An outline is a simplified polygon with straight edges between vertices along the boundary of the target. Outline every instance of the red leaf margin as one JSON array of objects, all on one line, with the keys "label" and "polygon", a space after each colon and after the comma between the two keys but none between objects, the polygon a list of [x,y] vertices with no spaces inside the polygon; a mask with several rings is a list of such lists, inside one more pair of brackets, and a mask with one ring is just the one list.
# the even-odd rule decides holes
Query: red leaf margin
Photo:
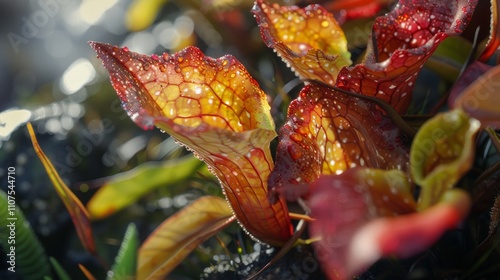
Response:
[{"label": "red leaf margin", "polygon": [[446,37],[461,34],[471,18],[478,0],[426,1],[400,0],[394,10],[383,16],[376,19],[371,36],[373,44],[369,43],[364,63],[355,66],[342,69],[338,75],[337,86],[352,91],[365,95],[377,97],[387,102],[400,113],[405,113],[410,104],[413,86],[420,70],[439,45]]},{"label": "red leaf margin", "polygon": [[[400,113],[405,113],[410,104],[413,86],[420,70],[436,49],[440,42],[449,36],[458,35],[464,30],[474,11],[478,0],[426,1],[400,0],[394,10],[376,19],[371,36],[373,44],[369,44],[364,63],[349,67],[341,67],[347,64],[339,60],[338,54],[330,54],[321,49],[313,48],[306,42],[302,42],[309,49],[300,53],[295,52],[280,40],[275,30],[270,27],[274,24],[268,14],[292,12],[297,14],[310,15],[315,11],[320,11],[320,16],[326,18],[334,18],[327,11],[316,5],[310,5],[303,9],[293,6],[285,6],[281,7],[277,4],[270,5],[261,0],[257,0],[253,10],[260,28],[263,40],[267,46],[274,49],[302,78],[316,80],[364,95],[377,97],[387,102]],[[294,24],[291,18],[289,25]]]}]

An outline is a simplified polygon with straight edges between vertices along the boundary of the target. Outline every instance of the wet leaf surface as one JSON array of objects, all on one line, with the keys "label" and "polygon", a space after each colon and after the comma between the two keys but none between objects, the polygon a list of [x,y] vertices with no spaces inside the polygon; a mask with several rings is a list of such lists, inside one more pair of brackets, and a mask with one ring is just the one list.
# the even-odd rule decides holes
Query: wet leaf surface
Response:
[{"label": "wet leaf surface", "polygon": [[403,137],[398,127],[378,110],[374,104],[321,85],[312,84],[305,87],[301,92],[298,98],[291,103],[288,112],[288,120],[280,132],[280,140],[277,150],[276,165],[269,179],[269,187],[273,190],[282,192],[279,188],[287,188],[291,185],[313,182],[321,174],[339,174],[350,168],[361,166],[385,169],[406,169],[408,157],[408,152],[403,142]]},{"label": "wet leaf surface", "polygon": [[352,91],[384,100],[401,113],[406,112],[411,100],[412,90],[419,71],[436,49],[440,42],[450,35],[458,35],[463,31],[474,10],[477,1],[456,0],[452,1],[417,1],[403,0],[389,13],[376,19],[372,35],[375,45],[369,44],[364,63],[351,67],[345,68],[339,73],[337,85]]},{"label": "wet leaf surface", "polygon": [[105,67],[109,71],[112,83],[130,117],[140,126],[147,129],[155,125],[172,136],[207,164],[220,181],[224,192],[241,225],[253,236],[262,241],[274,245],[282,245],[293,234],[286,204],[282,199],[277,203],[271,205],[267,199],[267,179],[274,165],[270,154],[269,143],[275,136],[274,126],[266,96],[243,66],[233,56],[225,56],[218,59],[207,57],[197,48],[191,47],[172,55],[167,54],[147,56],[131,52],[127,49],[99,43],[91,43]]},{"label": "wet leaf surface", "polygon": [[258,0],[252,11],[256,17],[264,43],[269,47],[274,49],[291,68],[303,79],[318,80],[333,86],[341,68],[351,64],[350,55],[344,33],[332,15],[319,5],[311,5],[302,9],[296,6],[280,6],[276,4],[268,4],[264,1]]}]

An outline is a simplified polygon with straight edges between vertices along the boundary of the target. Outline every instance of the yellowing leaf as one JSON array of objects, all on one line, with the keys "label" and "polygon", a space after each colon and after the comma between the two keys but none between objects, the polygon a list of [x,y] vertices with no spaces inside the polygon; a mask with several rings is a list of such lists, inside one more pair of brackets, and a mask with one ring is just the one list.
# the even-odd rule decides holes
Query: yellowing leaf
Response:
[{"label": "yellowing leaf", "polygon": [[171,135],[179,142],[192,150],[196,156],[204,161],[220,181],[224,192],[241,225],[252,235],[263,242],[278,246],[282,245],[292,236],[292,227],[288,214],[286,202],[282,199],[277,203],[270,205],[267,196],[267,179],[273,167],[273,162],[270,152],[269,143],[276,135],[266,96],[241,63],[229,55],[216,59],[206,57],[197,47],[190,47],[172,55],[165,54],[148,56],[131,52],[127,49],[99,43],[90,43],[110,73],[111,81],[131,119],[145,129],[151,128],[155,125]]},{"label": "yellowing leaf", "polygon": [[181,210],[166,220],[154,230],[139,249],[137,275],[137,279],[163,279],[190,253],[198,246],[217,232],[235,220],[231,210],[224,199],[213,196],[204,196]]},{"label": "yellowing leaf", "polygon": [[86,205],[92,219],[102,219],[126,207],[137,200],[142,196],[156,188],[169,186],[177,184],[193,174],[200,166],[200,161],[193,157],[187,157],[182,159],[168,161],[160,163],[150,162],[141,165],[127,172],[118,174],[112,177],[111,180],[101,187],[94,195]]},{"label": "yellowing leaf", "polygon": [[258,0],[252,10],[260,27],[262,37],[267,46],[275,49],[278,53],[301,78],[317,80],[333,85],[335,84],[336,77],[341,68],[351,64],[350,55],[344,33],[333,16],[319,5],[311,5],[303,9],[296,6],[280,6],[276,4],[268,4],[264,1]]},{"label": "yellowing leaf", "polygon": [[69,212],[79,238],[84,248],[93,255],[97,255],[96,248],[94,242],[89,216],[87,211],[80,201],[66,185],[57,172],[55,168],[40,147],[36,138],[35,133],[30,123],[27,123],[28,131],[36,153],[41,161],[57,193]]},{"label": "yellowing leaf", "polygon": [[423,210],[435,204],[441,197],[443,193],[454,186],[467,170],[471,167],[474,155],[474,138],[480,127],[479,121],[468,117],[462,110],[456,110],[438,114],[422,126],[415,137],[410,152],[410,163],[412,175],[416,183],[422,187],[418,203],[418,209]]}]

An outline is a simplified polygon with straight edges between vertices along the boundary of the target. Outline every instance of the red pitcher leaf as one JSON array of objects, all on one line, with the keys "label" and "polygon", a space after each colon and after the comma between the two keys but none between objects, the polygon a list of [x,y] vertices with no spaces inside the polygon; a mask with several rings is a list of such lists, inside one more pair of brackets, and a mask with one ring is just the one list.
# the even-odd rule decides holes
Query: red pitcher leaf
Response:
[{"label": "red pitcher leaf", "polygon": [[141,126],[147,128],[154,124],[171,135],[178,141],[192,150],[200,159],[204,160],[221,182],[224,192],[239,221],[249,233],[264,242],[274,245],[282,245],[293,234],[285,201],[271,205],[267,199],[267,179],[273,167],[273,163],[268,144],[275,136],[274,126],[266,96],[243,66],[233,56],[226,56],[216,59],[206,57],[198,48],[190,47],[174,55],[147,56],[131,52],[126,49],[98,43],[91,43],[110,73],[112,83],[132,119]]},{"label": "red pitcher leaf", "polygon": [[329,84],[334,85],[336,77],[341,68],[351,64],[350,55],[347,49],[347,44],[344,33],[332,15],[319,5],[310,5],[303,9],[296,6],[280,6],[276,4],[268,4],[262,0],[257,0],[252,11],[256,17],[265,44],[276,51],[282,58],[301,78],[306,79],[318,80]]},{"label": "red pitcher leaf", "polygon": [[205,196],[195,201],[167,219],[155,229],[144,242],[139,249],[138,254],[137,279],[164,279],[182,260],[202,243],[212,236],[217,232],[230,224],[234,219],[231,210],[224,199],[213,196]]},{"label": "red pitcher leaf", "polygon": [[288,112],[288,120],[280,132],[280,141],[278,145],[276,159],[276,166],[269,179],[269,186],[272,191],[282,192],[282,188],[292,184],[311,183],[321,174],[339,174],[349,168],[362,166],[385,169],[405,169],[408,159],[408,151],[404,146],[399,128],[379,111],[374,104],[324,86],[312,83],[303,88],[298,98],[291,103]]},{"label": "red pitcher leaf", "polygon": [[57,193],[70,214],[72,220],[81,243],[87,251],[95,256],[97,256],[96,248],[93,237],[92,228],[88,212],[81,202],[71,190],[66,185],[59,175],[48,157],[44,153],[37,141],[35,133],[31,124],[27,123],[28,131],[35,151],[43,165]]},{"label": "red pitcher leaf", "polygon": [[489,37],[485,47],[480,56],[478,60],[484,62],[486,62],[498,49],[500,45],[500,22],[499,18],[500,8],[500,0],[490,0],[491,7],[491,11],[490,32]]},{"label": "red pitcher leaf", "polygon": [[438,46],[447,36],[461,34],[471,17],[478,0],[426,1],[401,0],[394,10],[382,17],[378,17],[375,22],[372,35],[375,39],[376,46],[369,45],[365,63],[344,69],[339,73],[337,85],[365,95],[378,97],[389,103],[399,112],[404,113],[407,109],[411,100],[411,92],[419,71]]},{"label": "red pitcher leaf", "polygon": [[440,199],[444,192],[455,186],[455,185],[465,172],[469,170],[472,164],[474,156],[474,148],[475,136],[480,128],[480,124],[477,120],[470,118],[462,110],[454,110],[448,112],[439,114],[434,117],[423,125],[419,130],[413,141],[410,153],[410,159],[411,173],[416,183],[422,188],[420,194],[418,202],[418,209],[423,210],[433,205]]},{"label": "red pitcher leaf", "polygon": [[[500,88],[500,66],[491,67],[477,62],[470,66],[471,70],[464,72],[464,83],[470,82],[468,84],[462,86],[468,86],[460,93],[449,97],[453,108],[459,108],[466,112],[469,116],[479,120],[484,127],[489,126],[496,129],[500,129],[500,112],[499,108],[500,100],[500,96],[499,92]],[[451,93],[459,92],[459,88],[457,90]],[[478,67],[480,71],[476,70]]]},{"label": "red pitcher leaf", "polygon": [[386,256],[409,257],[424,250],[436,242],[445,231],[456,226],[467,214],[470,206],[470,198],[466,193],[460,190],[452,190],[443,197],[444,202],[438,204],[421,213],[406,214],[390,217],[377,217],[377,210],[366,181],[358,180],[357,174],[364,169],[351,169],[340,175],[323,176],[311,185],[315,189],[308,201],[310,207],[312,211],[311,216],[317,220],[310,223],[310,230],[311,236],[320,238],[314,245],[318,259],[323,265],[324,270],[330,279],[349,279],[366,269],[379,259]]}]

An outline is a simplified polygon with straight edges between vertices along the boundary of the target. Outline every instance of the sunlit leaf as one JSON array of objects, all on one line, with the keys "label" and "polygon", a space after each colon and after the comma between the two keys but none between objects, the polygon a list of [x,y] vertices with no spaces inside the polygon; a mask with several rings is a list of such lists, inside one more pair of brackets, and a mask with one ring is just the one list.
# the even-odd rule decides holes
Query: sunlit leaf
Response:
[{"label": "sunlit leaf", "polygon": [[139,249],[137,275],[137,279],[163,279],[168,274],[190,253],[206,240],[220,230],[235,220],[231,210],[224,199],[212,196],[204,196],[181,210],[167,219],[160,225],[155,230],[145,241]]},{"label": "sunlit leaf", "polygon": [[198,48],[190,47],[171,56],[167,54],[147,56],[131,52],[127,49],[99,43],[90,43],[109,72],[112,83],[130,117],[140,126],[147,129],[155,125],[171,135],[178,141],[193,151],[196,156],[206,162],[212,171],[220,181],[224,192],[239,222],[251,235],[264,242],[274,245],[282,245],[291,237],[292,229],[285,200],[281,200],[271,206],[267,199],[267,179],[273,167],[273,163],[268,144],[275,136],[274,126],[266,96],[243,66],[233,57],[228,55],[217,59],[206,57]]},{"label": "sunlit leaf", "polygon": [[288,112],[288,122],[281,128],[276,158],[276,165],[269,179],[269,188],[277,190],[295,184],[309,183],[315,180],[321,174],[339,174],[350,168],[362,166],[385,169],[405,169],[409,155],[403,144],[403,138],[399,129],[393,122],[379,111],[374,104],[332,89],[312,83],[304,88],[300,93],[298,98],[291,103]]},{"label": "sunlit leaf", "polygon": [[30,123],[27,123],[28,131],[35,151],[43,165],[57,193],[64,204],[70,215],[79,238],[84,248],[93,255],[97,255],[96,249],[93,237],[91,225],[88,212],[77,197],[75,195],[66,185],[57,172],[57,171],[48,158],[44,153],[39,145],[35,135],[35,133]]},{"label": "sunlit leaf", "polygon": [[111,271],[107,275],[107,279],[133,279],[135,275],[137,263],[137,257],[139,244],[138,233],[137,229],[135,225],[131,223],[127,228],[124,238],[122,242]]},{"label": "sunlit leaf", "polygon": [[474,138],[480,127],[479,121],[468,117],[461,109],[439,114],[428,121],[421,127],[413,141],[410,153],[410,163],[412,176],[417,184],[422,187],[418,202],[418,209],[423,210],[435,204],[440,198],[443,193],[454,186],[463,175],[471,167],[474,156]]},{"label": "sunlit leaf", "polygon": [[[401,197],[391,196],[391,179],[405,177],[401,172],[385,176],[384,173],[393,171],[376,171],[374,178],[381,179],[373,181],[373,186],[382,183],[382,188],[373,191],[365,171],[361,169],[351,169],[340,175],[323,176],[311,185],[314,190],[307,202],[311,209],[311,216],[317,220],[310,223],[310,234],[315,238],[321,238],[318,242],[313,243],[318,259],[322,264],[323,269],[330,279],[349,279],[365,270],[381,257],[394,256],[405,258],[409,257],[426,249],[435,242],[447,230],[454,227],[467,215],[470,205],[470,198],[464,191],[458,190],[449,191],[443,198],[443,202],[436,205],[421,213],[415,213],[384,217],[379,216],[380,212],[374,202],[380,198],[379,194],[384,193],[387,198],[381,197],[389,208],[393,202],[401,203]],[[407,182],[405,190],[407,196],[411,197]],[[358,178],[358,175],[365,176],[365,180]]]},{"label": "sunlit leaf", "polygon": [[372,35],[375,45],[370,44],[363,64],[345,68],[339,73],[337,86],[365,95],[377,97],[387,102],[399,112],[404,113],[410,104],[412,90],[419,71],[438,46],[447,36],[461,34],[471,17],[478,0],[428,1],[421,1],[401,0],[394,10],[384,16],[376,18]]},{"label": "sunlit leaf", "polygon": [[471,70],[464,72],[465,77],[461,85],[468,86],[459,94],[460,84],[455,86],[459,89],[455,90],[456,95],[450,96],[450,102],[454,108],[460,108],[470,116],[479,120],[484,127],[489,126],[493,128],[500,129],[500,96],[499,92],[500,88],[500,66],[491,67],[477,63],[470,66]]},{"label": "sunlit leaf", "polygon": [[303,9],[296,6],[280,6],[276,4],[268,4],[262,0],[258,0],[252,10],[260,27],[262,39],[267,46],[274,49],[301,78],[306,79],[318,80],[329,84],[334,85],[337,75],[341,68],[351,64],[350,55],[344,33],[332,15],[319,5],[311,5]]},{"label": "sunlit leaf", "polygon": [[201,164],[199,160],[193,157],[187,157],[181,159],[171,160],[159,163],[153,162],[144,163],[129,171],[112,176],[108,182],[101,187],[99,189],[88,202],[87,207],[92,219],[102,219],[128,206],[138,200],[139,198],[155,189],[162,187],[175,186],[190,177],[199,168]]}]

